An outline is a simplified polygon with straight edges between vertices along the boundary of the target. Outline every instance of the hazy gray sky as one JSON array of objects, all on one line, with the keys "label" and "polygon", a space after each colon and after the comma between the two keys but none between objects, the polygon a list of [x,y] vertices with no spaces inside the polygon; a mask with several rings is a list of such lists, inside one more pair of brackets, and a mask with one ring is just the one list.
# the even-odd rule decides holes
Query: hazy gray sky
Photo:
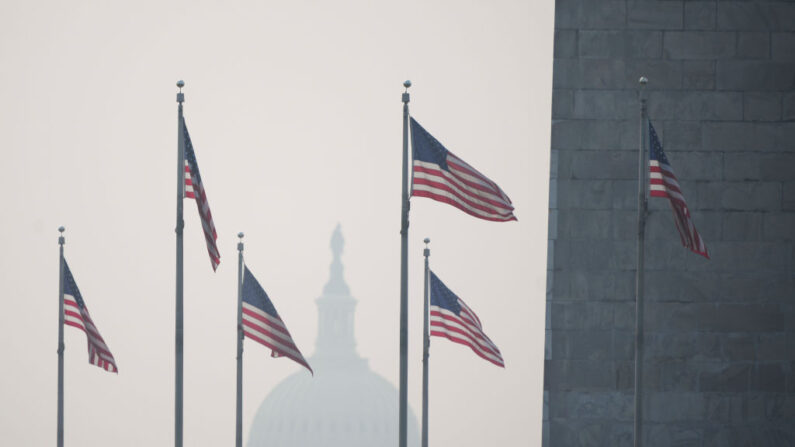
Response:
[{"label": "hazy gray sky", "polygon": [[[0,274],[5,309],[0,316],[0,434],[3,445],[48,445],[55,440],[57,355],[58,225],[66,225],[66,257],[94,319],[118,362],[118,377],[88,364],[84,333],[65,328],[66,445],[168,445],[173,443],[175,180],[177,129],[176,80],[185,79],[185,113],[219,236],[222,261],[217,273],[212,273],[194,203],[185,202],[185,444],[215,446],[234,442],[236,232],[246,231],[246,261],[274,301],[299,346],[308,357],[314,351],[317,317],[315,302],[329,273],[329,236],[340,221],[345,237],[345,276],[358,302],[356,326],[359,352],[375,371],[397,384],[398,373],[399,237],[402,81],[411,78],[411,115],[452,151],[498,183],[512,199],[520,222],[496,223],[477,220],[449,206],[426,199],[412,200],[410,239],[410,323],[409,402],[419,417],[421,400],[421,308],[422,238],[431,237],[432,269],[479,314],[487,334],[501,348],[507,367],[503,371],[459,345],[434,338],[431,354],[431,442],[435,445],[539,445],[541,424],[552,45],[553,1],[355,1],[225,2],[203,1],[72,2],[11,0],[0,3],[0,188],[3,192]],[[265,348],[246,341],[244,427],[246,434],[256,409],[273,385],[301,367],[285,359],[272,359]]]}]

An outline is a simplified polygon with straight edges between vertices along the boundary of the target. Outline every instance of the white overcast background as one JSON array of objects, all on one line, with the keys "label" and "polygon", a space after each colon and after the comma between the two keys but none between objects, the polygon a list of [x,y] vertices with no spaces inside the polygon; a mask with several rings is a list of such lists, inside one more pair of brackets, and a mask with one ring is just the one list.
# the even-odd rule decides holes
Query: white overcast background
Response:
[{"label": "white overcast background", "polygon": [[[469,349],[435,337],[430,354],[431,444],[461,446],[540,444],[541,429],[553,13],[552,0],[406,1],[138,1],[134,2],[5,0],[0,5],[0,183],[2,193],[0,289],[4,305],[0,323],[0,444],[22,446],[50,445],[56,438],[58,226],[66,226],[66,258],[94,319],[119,364],[118,376],[88,364],[84,333],[65,327],[65,437],[69,446],[137,446],[173,444],[175,221],[177,119],[176,80],[185,79],[185,113],[217,229],[222,261],[217,273],[212,272],[194,203],[185,201],[185,446],[230,445],[234,440],[236,232],[245,231],[246,262],[270,295],[304,354],[312,355],[317,331],[316,300],[328,276],[330,234],[339,221],[345,237],[345,276],[357,301],[356,322],[357,350],[377,373],[398,384],[399,248],[403,80],[412,79],[410,113],[445,146],[498,183],[513,200],[519,222],[499,223],[477,220],[452,207],[423,198],[412,200],[409,240],[410,321],[409,402],[419,419],[421,406],[422,238],[431,237],[431,266],[442,279],[478,313],[488,334],[504,353],[505,370],[476,357]],[[268,350],[246,340],[244,375],[244,439],[258,406],[275,384],[302,367],[286,359],[271,359]]]}]

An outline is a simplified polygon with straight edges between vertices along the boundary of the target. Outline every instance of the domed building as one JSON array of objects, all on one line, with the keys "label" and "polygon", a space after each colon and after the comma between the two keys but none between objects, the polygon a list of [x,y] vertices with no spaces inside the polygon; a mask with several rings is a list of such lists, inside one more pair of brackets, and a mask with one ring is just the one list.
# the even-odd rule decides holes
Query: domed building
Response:
[{"label": "domed building", "polygon": [[[394,385],[370,370],[366,359],[359,356],[355,349],[354,316],[356,303],[343,277],[342,255],[344,240],[338,224],[332,236],[331,243],[333,258],[330,268],[330,277],[317,301],[319,326],[315,352],[308,360],[314,371],[314,377],[302,370],[286,378],[267,396],[257,411],[249,434],[248,447],[274,446],[283,447],[398,447],[398,392]],[[419,446],[419,432],[416,418],[410,408],[407,420],[407,442],[410,447]]]}]

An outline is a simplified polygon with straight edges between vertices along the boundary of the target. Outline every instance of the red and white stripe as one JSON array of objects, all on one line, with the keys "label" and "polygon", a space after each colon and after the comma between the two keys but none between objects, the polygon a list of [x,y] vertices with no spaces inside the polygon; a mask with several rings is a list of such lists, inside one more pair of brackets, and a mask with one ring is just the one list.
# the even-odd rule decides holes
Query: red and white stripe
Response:
[{"label": "red and white stripe", "polygon": [[312,369],[295,344],[288,330],[280,318],[274,317],[258,308],[243,301],[242,306],[242,313],[243,329],[244,335],[272,350],[271,357],[278,357],[285,356],[304,366],[312,373]]},{"label": "red and white stripe", "polygon": [[441,307],[431,305],[430,310],[430,335],[446,338],[454,342],[468,346],[480,357],[500,367],[505,367],[504,361],[498,348],[484,333],[480,321],[474,312],[459,298],[457,303],[462,307],[459,315]]},{"label": "red and white stripe", "polygon": [[64,323],[81,330],[86,334],[88,343],[89,363],[100,367],[110,372],[117,373],[118,371],[115,361],[107,345],[94,324],[86,307],[80,308],[74,297],[68,294],[64,294]]},{"label": "red and white stripe", "polygon": [[185,160],[184,174],[185,178],[185,184],[184,197],[191,198],[195,198],[194,190],[191,175],[191,170],[189,162]]},{"label": "red and white stripe", "polygon": [[448,151],[446,158],[447,165],[449,170],[445,170],[435,163],[413,160],[412,196],[427,197],[454,206],[471,215],[482,219],[494,221],[506,221],[517,220],[513,213],[514,208],[508,196],[492,181],[462,160]]},{"label": "red and white stripe", "polygon": [[220,256],[216,241],[217,239],[217,233],[214,224],[204,188],[200,180],[194,183],[189,162],[185,160],[185,197],[195,199],[200,217],[207,247],[213,270],[216,270],[220,262]]},{"label": "red and white stripe", "polygon": [[679,232],[682,243],[686,248],[709,259],[708,252],[705,243],[696,229],[692,219],[686,202],[679,185],[676,177],[671,166],[665,163],[660,163],[658,160],[650,159],[650,196],[657,197],[668,198],[674,214],[676,226]]}]

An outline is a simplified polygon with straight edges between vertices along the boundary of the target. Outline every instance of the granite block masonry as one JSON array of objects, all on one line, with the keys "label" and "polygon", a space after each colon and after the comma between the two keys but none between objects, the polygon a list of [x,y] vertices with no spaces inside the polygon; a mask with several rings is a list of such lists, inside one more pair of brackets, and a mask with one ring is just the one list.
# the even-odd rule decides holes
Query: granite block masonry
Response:
[{"label": "granite block masonry", "polygon": [[646,75],[649,113],[680,181],[697,226],[710,251],[711,261],[683,249],[666,201],[653,197],[647,222],[643,398],[643,446],[795,446],[795,122],[795,3],[783,1],[665,0],[556,0],[553,77],[552,120],[543,431],[543,446],[629,446],[633,445],[635,219],[637,202],[637,158],[639,122],[638,78]]}]

